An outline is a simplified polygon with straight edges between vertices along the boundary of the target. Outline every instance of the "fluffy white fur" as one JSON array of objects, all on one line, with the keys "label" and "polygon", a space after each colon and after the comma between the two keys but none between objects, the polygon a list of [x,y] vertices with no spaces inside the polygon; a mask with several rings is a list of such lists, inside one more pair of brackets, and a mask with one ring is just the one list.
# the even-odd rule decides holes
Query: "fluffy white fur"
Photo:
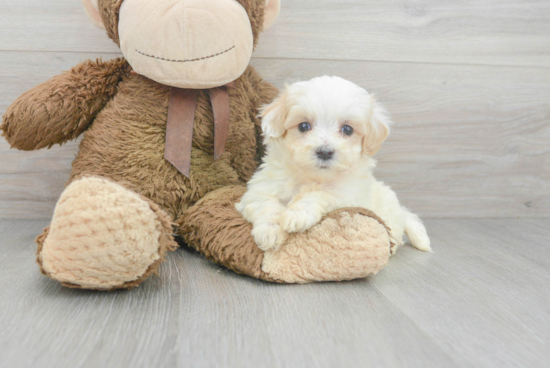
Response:
[{"label": "fluffy white fur", "polygon": [[[396,195],[390,188],[374,178],[372,172],[377,162],[372,158],[390,132],[390,121],[385,109],[366,91],[353,83],[338,77],[323,76],[288,86],[275,101],[265,107],[262,112],[262,125],[267,152],[263,163],[248,184],[248,190],[236,206],[237,210],[253,225],[252,233],[258,246],[264,250],[275,249],[285,242],[288,233],[305,231],[321,220],[322,216],[333,210],[346,207],[364,207],[376,213],[391,228],[391,236],[401,244],[405,232],[414,247],[424,251],[431,251],[430,242],[424,226],[418,217],[400,205]],[[318,154],[319,150],[332,151],[331,159],[323,160]],[[310,130],[301,133],[299,127],[301,123],[309,123]],[[353,129],[352,135],[346,135],[342,129],[346,125]]]}]

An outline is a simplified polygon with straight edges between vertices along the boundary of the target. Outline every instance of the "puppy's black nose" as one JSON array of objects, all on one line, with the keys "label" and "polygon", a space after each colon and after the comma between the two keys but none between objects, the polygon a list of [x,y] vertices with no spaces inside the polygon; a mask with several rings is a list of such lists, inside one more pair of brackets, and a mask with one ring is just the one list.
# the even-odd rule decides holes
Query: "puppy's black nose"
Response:
[{"label": "puppy's black nose", "polygon": [[315,151],[318,158],[324,161],[327,161],[333,158],[334,151],[330,148],[326,147],[321,147]]}]

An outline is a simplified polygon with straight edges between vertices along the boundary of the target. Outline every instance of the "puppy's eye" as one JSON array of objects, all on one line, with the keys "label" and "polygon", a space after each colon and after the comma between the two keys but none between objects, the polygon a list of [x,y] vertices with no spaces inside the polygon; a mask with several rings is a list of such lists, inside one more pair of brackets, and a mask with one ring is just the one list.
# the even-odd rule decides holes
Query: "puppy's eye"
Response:
[{"label": "puppy's eye", "polygon": [[309,123],[305,122],[301,123],[298,126],[299,131],[303,133],[304,132],[311,130],[311,125]]},{"label": "puppy's eye", "polygon": [[344,125],[341,130],[342,130],[343,134],[349,136],[353,134],[353,129],[352,127],[348,125]]}]

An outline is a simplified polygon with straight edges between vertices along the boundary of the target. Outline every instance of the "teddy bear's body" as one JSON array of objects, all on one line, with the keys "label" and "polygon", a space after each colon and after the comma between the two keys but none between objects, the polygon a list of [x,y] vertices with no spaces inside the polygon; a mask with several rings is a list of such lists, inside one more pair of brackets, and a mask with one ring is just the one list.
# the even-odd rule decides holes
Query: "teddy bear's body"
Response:
[{"label": "teddy bear's body", "polygon": [[263,80],[250,65],[244,74],[236,80],[235,88],[229,88],[231,112],[230,128],[225,152],[218,160],[214,160],[214,119],[208,95],[205,91],[199,92],[195,117],[190,177],[186,178],[164,159],[165,140],[170,88],[141,76],[124,72],[116,88],[116,92],[97,115],[85,133],[77,156],[74,162],[70,181],[85,176],[101,176],[117,182],[124,182],[126,187],[150,199],[167,212],[175,222],[186,209],[210,191],[229,185],[245,184],[254,172],[260,159],[261,141],[258,116],[258,108],[275,97],[278,90]]}]

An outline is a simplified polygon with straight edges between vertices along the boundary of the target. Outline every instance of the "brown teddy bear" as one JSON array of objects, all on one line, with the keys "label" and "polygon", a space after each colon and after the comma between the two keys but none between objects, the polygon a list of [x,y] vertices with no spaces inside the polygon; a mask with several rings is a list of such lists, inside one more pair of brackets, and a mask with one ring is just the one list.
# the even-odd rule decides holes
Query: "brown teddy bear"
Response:
[{"label": "brown teddy bear", "polygon": [[274,21],[279,11],[279,0],[219,0],[213,1],[83,0],[85,7],[93,22],[105,28],[110,38],[120,46],[125,57],[107,61],[87,61],[23,94],[6,110],[1,128],[5,137],[13,148],[33,150],[64,143],[84,133],[68,184],[57,204],[51,224],[38,239],[37,259],[43,273],[69,287],[106,290],[135,287],[157,270],[166,253],[175,249],[174,228],[192,246],[213,260],[238,272],[276,282],[300,282],[350,279],[375,273],[385,265],[390,254],[390,241],[386,227],[374,214],[362,209],[340,210],[330,214],[306,233],[290,236],[287,244],[279,250],[264,254],[250,237],[250,225],[233,209],[262,156],[259,108],[273,99],[278,91],[248,65],[260,32]]}]

